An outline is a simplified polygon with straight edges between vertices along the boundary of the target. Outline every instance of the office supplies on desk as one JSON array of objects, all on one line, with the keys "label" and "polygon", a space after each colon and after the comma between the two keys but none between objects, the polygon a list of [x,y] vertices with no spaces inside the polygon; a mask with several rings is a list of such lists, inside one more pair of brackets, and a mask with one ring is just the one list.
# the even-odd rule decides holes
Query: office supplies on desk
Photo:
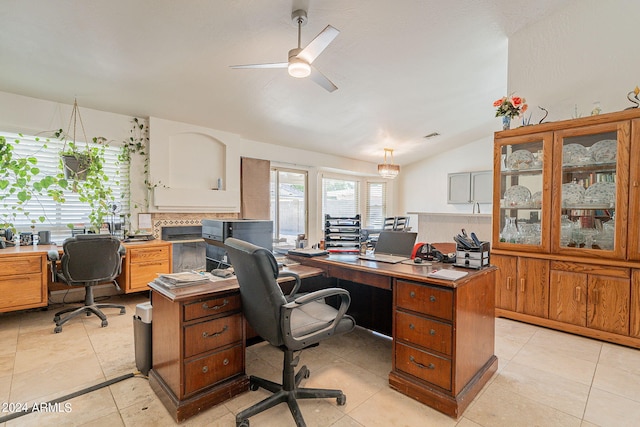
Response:
[{"label": "office supplies on desk", "polygon": [[417,232],[391,231],[381,231],[373,254],[360,255],[359,259],[392,263],[398,263],[410,259],[417,236]]}]

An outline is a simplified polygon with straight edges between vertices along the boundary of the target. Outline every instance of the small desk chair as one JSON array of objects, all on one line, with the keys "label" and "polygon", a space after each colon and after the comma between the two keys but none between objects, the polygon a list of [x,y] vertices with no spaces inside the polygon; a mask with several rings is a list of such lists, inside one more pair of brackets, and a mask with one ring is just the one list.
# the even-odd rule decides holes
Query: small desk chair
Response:
[{"label": "small desk chair", "polygon": [[[117,289],[121,290],[116,281],[121,272],[122,260],[125,250],[118,239],[110,235],[82,234],[65,240],[63,244],[63,253],[58,267],[59,252],[54,250],[48,251],[53,281],[59,281],[71,286],[85,286],[85,299],[84,306],[67,308],[58,312],[54,316],[55,327],[53,332],[58,333],[62,331],[62,325],[83,313],[88,316],[93,313],[102,320],[101,327],[106,327],[108,323],[107,318],[100,308],[120,308],[120,314],[125,314],[126,310],[124,305],[110,304],[96,304],[94,300],[93,286],[107,282],[113,282]],[[65,317],[60,316],[66,313],[71,313]]]},{"label": "small desk chair", "polygon": [[[346,397],[341,390],[300,388],[299,384],[303,378],[309,378],[310,372],[306,366],[302,366],[297,374],[293,371],[299,362],[299,355],[294,358],[294,352],[303,350],[333,336],[349,332],[355,328],[355,320],[346,314],[350,301],[350,295],[346,290],[338,288],[328,288],[305,294],[296,294],[300,286],[300,278],[292,272],[279,273],[278,265],[272,253],[266,249],[235,238],[227,238],[224,243],[239,284],[244,316],[260,337],[284,352],[282,379],[282,385],[256,376],[250,376],[250,390],[256,390],[261,387],[275,394],[237,414],[236,419],[236,427],[249,427],[248,418],[283,402],[287,403],[298,427],[306,426],[296,399],[319,398],[336,398],[337,405],[345,405]],[[288,297],[284,295],[276,279],[284,275],[295,277],[296,282]],[[338,309],[326,304],[323,299],[337,295],[340,304]]]}]

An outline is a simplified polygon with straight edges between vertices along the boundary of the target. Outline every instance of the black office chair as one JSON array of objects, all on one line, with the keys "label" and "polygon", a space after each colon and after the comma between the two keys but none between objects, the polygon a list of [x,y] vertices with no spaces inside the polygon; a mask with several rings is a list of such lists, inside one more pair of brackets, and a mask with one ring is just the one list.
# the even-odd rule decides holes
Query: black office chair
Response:
[{"label": "black office chair", "polygon": [[[302,366],[296,375],[295,368],[299,362],[299,355],[294,358],[294,352],[313,346],[332,336],[349,332],[355,328],[355,322],[353,318],[345,314],[350,303],[350,295],[346,290],[337,288],[328,288],[305,294],[296,294],[300,286],[300,278],[292,273],[279,273],[277,262],[271,252],[265,249],[234,238],[227,238],[225,245],[239,283],[244,315],[249,323],[261,337],[284,352],[282,384],[275,383],[255,376],[250,376],[250,389],[255,390],[261,387],[275,394],[237,414],[236,419],[236,427],[249,427],[248,418],[283,402],[287,402],[297,426],[306,426],[296,399],[315,398],[336,398],[337,405],[345,405],[346,397],[341,390],[298,388],[302,378],[309,378],[310,372],[306,366]],[[293,276],[296,282],[290,295],[286,298],[276,280],[279,275]],[[326,304],[323,299],[336,295],[341,302],[338,309]]]},{"label": "black office chair", "polygon": [[[106,327],[108,323],[107,318],[100,308],[120,308],[120,314],[125,314],[126,310],[124,305],[110,304],[96,304],[94,301],[93,286],[107,282],[113,282],[117,289],[121,290],[115,280],[121,272],[122,260],[125,250],[118,239],[110,235],[104,235],[86,234],[73,237],[63,241],[63,254],[58,265],[59,253],[55,250],[48,251],[48,256],[51,264],[52,280],[63,282],[70,286],[85,286],[85,297],[84,306],[67,308],[58,312],[54,316],[55,327],[53,332],[58,333],[62,331],[62,325],[83,313],[88,316],[93,313],[102,320],[102,327]],[[62,319],[61,314],[71,313]]]}]

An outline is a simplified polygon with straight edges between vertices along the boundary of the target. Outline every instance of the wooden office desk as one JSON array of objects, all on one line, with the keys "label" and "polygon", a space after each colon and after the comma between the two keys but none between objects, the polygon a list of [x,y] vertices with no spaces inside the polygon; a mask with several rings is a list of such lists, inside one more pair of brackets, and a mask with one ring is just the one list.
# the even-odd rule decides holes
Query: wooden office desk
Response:
[{"label": "wooden office desk", "polygon": [[[410,264],[392,264],[361,260],[354,255],[331,255],[311,258],[292,257],[303,264],[321,268],[326,276],[338,279],[337,286],[342,281],[355,282],[392,292],[392,333],[393,339],[392,370],[388,377],[391,387],[454,418],[459,417],[473,399],[496,371],[498,365],[494,350],[495,330],[494,309],[495,267],[489,267],[479,271],[462,269],[470,274],[461,279],[453,281],[428,278],[426,274],[434,268],[450,267],[435,263],[432,267]],[[352,294],[352,301],[358,296]]]},{"label": "wooden office desk", "polygon": [[[55,250],[62,254],[62,246],[50,245],[10,246],[0,250],[0,311],[5,312],[48,306],[48,291],[63,290],[69,290],[69,285],[52,281],[47,255],[48,251]],[[158,273],[170,273],[172,266],[172,243],[159,240],[131,243],[123,243],[126,251],[122,266],[122,273],[116,280],[124,293],[131,293],[149,290],[147,283],[155,278]]]},{"label": "wooden office desk", "polygon": [[[149,380],[151,387],[178,423],[247,390],[249,386],[249,380],[245,373],[245,322],[241,312],[241,302],[238,283],[234,277],[205,284],[171,289],[151,282],[152,324],[152,368],[149,374]],[[302,279],[322,275],[322,269],[298,265],[285,269],[298,274]],[[280,282],[292,281],[291,277],[283,277]]]}]

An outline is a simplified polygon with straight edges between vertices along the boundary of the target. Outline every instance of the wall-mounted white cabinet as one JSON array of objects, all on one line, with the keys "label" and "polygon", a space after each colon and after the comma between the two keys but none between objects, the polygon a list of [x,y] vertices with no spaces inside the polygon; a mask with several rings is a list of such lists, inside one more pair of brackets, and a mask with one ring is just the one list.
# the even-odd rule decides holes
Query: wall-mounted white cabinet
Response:
[{"label": "wall-mounted white cabinet", "polygon": [[492,203],[492,171],[477,171],[475,172],[464,172],[448,174],[448,192],[447,203],[452,204],[464,204],[476,202],[481,203]]}]

